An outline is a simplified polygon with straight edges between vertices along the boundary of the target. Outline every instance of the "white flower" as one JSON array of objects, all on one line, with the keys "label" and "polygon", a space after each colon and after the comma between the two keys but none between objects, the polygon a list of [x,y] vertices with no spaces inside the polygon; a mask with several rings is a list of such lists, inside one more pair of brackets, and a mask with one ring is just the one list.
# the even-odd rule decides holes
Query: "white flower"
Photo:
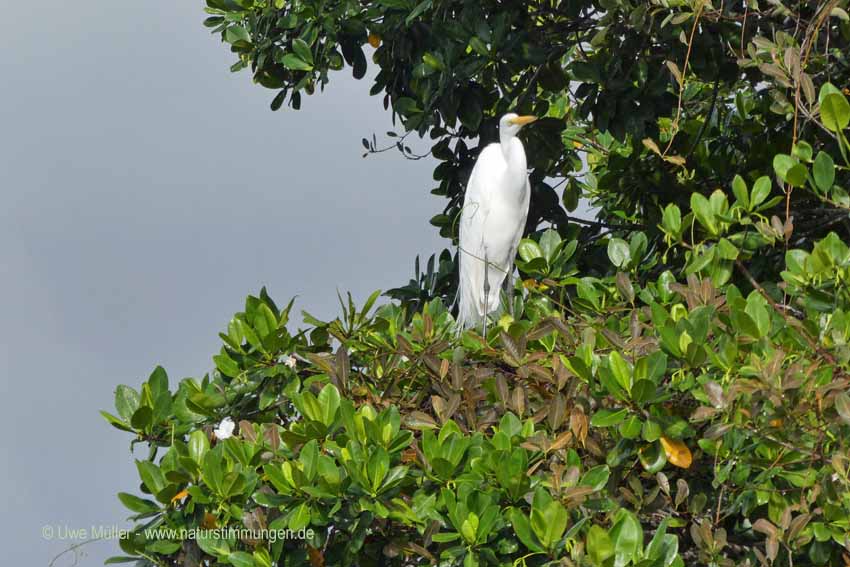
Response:
[{"label": "white flower", "polygon": [[236,424],[230,417],[225,417],[213,431],[217,439],[224,440],[232,437],[234,429]]},{"label": "white flower", "polygon": [[292,355],[290,355],[284,362],[285,365],[291,369],[295,368],[297,363],[297,359]]}]

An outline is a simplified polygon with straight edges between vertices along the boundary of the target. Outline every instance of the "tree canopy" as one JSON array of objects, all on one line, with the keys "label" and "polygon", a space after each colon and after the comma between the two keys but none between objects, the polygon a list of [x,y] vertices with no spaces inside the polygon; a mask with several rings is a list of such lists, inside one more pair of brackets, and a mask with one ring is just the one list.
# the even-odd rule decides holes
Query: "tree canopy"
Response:
[{"label": "tree canopy", "polygon": [[[365,77],[369,57],[378,71],[371,89],[398,120],[401,132],[431,139],[429,153],[440,162],[433,173],[438,185],[432,192],[448,199],[443,212],[430,220],[447,239],[456,237],[456,222],[466,181],[480,145],[495,140],[498,117],[511,110],[546,118],[528,131],[525,140],[532,170],[533,194],[529,231],[548,220],[563,232],[571,227],[569,215],[583,197],[598,209],[601,219],[621,230],[643,229],[652,243],[660,239],[660,211],[671,202],[685,208],[694,192],[707,195],[718,186],[727,192],[736,173],[750,181],[774,173],[774,156],[789,153],[798,139],[833,156],[844,147],[820,110],[823,84],[848,85],[850,27],[845,2],[721,2],[718,7],[704,1],[554,1],[528,2],[397,0],[362,2],[218,0],[209,2],[207,24],[227,42],[238,58],[232,69],[250,69],[256,82],[277,91],[271,106],[301,108],[303,95],[329,84],[334,72],[349,67],[356,78]],[[847,195],[839,183],[824,190],[781,176],[787,188],[804,185],[795,198],[773,204],[777,213],[787,208],[797,222],[796,241],[821,237],[829,227],[847,237]],[[406,141],[389,138],[405,153],[412,154]],[[374,151],[384,142],[366,137],[365,144]],[[777,257],[765,257],[765,266],[777,266]]]},{"label": "tree canopy", "polygon": [[[452,311],[454,256],[446,250],[378,306],[378,291],[360,307],[341,297],[341,316],[324,322],[303,311],[303,324],[292,322],[293,303],[280,308],[263,289],[227,324],[213,372],[173,383],[160,367],[138,388],[119,386],[109,422],[151,449],[138,463],[142,495],[119,494],[138,525],[121,544],[127,560],[141,565],[232,565],[237,567],[378,565],[634,566],[841,565],[850,563],[850,171],[847,1],[729,3],[608,0],[597,2],[207,0],[207,23],[238,56],[233,70],[249,69],[257,83],[276,91],[271,108],[309,106],[304,98],[345,68],[365,78],[370,60],[377,69],[372,90],[393,114],[399,129],[380,138],[412,159],[416,137],[430,140],[437,194],[448,201],[431,223],[453,240],[467,176],[480,146],[494,139],[498,116],[512,109],[544,118],[524,131],[533,187],[532,213],[518,253],[518,294],[485,337],[474,329],[458,334]],[[573,212],[583,198],[599,211],[596,219],[576,219]],[[289,530],[287,538],[258,537],[257,530]],[[383,140],[364,138],[367,153],[383,150]],[[196,538],[182,537],[180,529],[209,529]],[[253,535],[215,530],[246,527]]]}]

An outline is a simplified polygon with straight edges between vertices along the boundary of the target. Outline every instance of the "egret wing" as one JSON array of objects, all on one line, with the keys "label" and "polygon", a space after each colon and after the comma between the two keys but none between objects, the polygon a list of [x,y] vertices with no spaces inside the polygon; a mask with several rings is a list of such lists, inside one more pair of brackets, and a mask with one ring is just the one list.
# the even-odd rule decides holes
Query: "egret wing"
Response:
[{"label": "egret wing", "polygon": [[485,230],[487,219],[493,207],[492,195],[489,189],[498,179],[505,167],[504,159],[497,144],[490,144],[482,151],[477,160],[469,179],[466,190],[459,228],[459,260],[460,264],[459,301],[459,313],[458,318],[461,328],[465,326],[477,325],[483,317],[485,311],[484,284]]}]

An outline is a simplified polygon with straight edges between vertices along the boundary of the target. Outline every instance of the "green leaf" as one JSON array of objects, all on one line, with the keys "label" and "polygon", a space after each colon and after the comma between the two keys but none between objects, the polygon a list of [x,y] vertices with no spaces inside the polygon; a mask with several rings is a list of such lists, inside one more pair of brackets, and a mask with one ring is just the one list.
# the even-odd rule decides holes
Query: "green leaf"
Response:
[{"label": "green leaf", "polygon": [[597,465],[584,473],[579,481],[578,485],[589,487],[596,491],[602,490],[606,485],[610,476],[610,468],[606,465]]},{"label": "green leaf", "polygon": [[801,187],[805,185],[809,171],[805,165],[799,163],[792,166],[786,173],[785,180],[794,187]]},{"label": "green leaf", "polygon": [[116,428],[123,431],[134,433],[134,429],[131,427],[129,423],[123,421],[117,417],[104,411],[100,411],[100,413],[105,420]]},{"label": "green leaf", "polygon": [[445,65],[442,60],[442,57],[438,54],[427,52],[422,56],[422,60],[425,64],[433,69],[441,71],[445,69]]},{"label": "green leaf", "polygon": [[226,42],[232,44],[242,41],[249,43],[252,41],[247,30],[243,26],[234,24],[227,28],[223,37]]},{"label": "green leaf", "polygon": [[328,428],[332,425],[336,417],[337,412],[340,405],[340,395],[338,389],[332,384],[327,384],[322,390],[318,397],[318,402],[321,407],[321,420]]},{"label": "green leaf", "polygon": [[119,492],[117,496],[123,505],[131,511],[141,514],[145,514],[157,512],[160,510],[160,506],[156,503],[150,500],[144,499],[128,493]]},{"label": "green leaf", "polygon": [[201,465],[204,457],[210,446],[209,440],[205,432],[201,430],[195,430],[189,437],[189,442],[188,446],[189,450],[189,454],[192,460],[199,465]]},{"label": "green leaf", "polygon": [[222,466],[222,456],[218,450],[213,450],[206,453],[203,460],[202,471],[202,477],[204,481],[214,492],[221,493],[224,474]]},{"label": "green leaf", "polygon": [[130,421],[133,415],[139,407],[140,403],[140,397],[138,392],[132,388],[124,385],[120,385],[116,388],[115,395],[115,406],[119,416],[125,421]]},{"label": "green leaf", "polygon": [[740,175],[736,175],[733,179],[732,186],[733,193],[740,205],[749,210],[750,206],[750,202],[748,190],[744,180]]},{"label": "green leaf", "polygon": [[680,208],[674,204],[668,204],[664,210],[662,220],[662,225],[665,230],[675,236],[680,235],[682,220]]},{"label": "green leaf", "polygon": [[539,245],[544,257],[551,265],[555,259],[555,254],[561,242],[560,236],[556,230],[552,229],[547,229],[540,237]]},{"label": "green leaf", "polygon": [[146,430],[151,426],[153,418],[153,412],[151,408],[147,406],[142,406],[134,413],[131,419],[131,424],[134,429],[141,430]]},{"label": "green leaf", "polygon": [[712,235],[716,235],[718,231],[714,213],[708,199],[699,193],[692,193],[690,201],[692,210],[699,223]]},{"label": "green leaf", "polygon": [[165,488],[167,483],[163,473],[157,465],[149,461],[145,461],[137,460],[136,463],[139,474],[144,485],[151,493],[155,495]]},{"label": "green leaf", "polygon": [[310,507],[305,503],[301,503],[291,514],[289,517],[289,529],[295,532],[309,526],[311,515]]},{"label": "green leaf", "polygon": [[833,186],[835,178],[835,167],[832,157],[828,154],[822,151],[818,153],[813,166],[813,176],[817,189],[824,193],[828,192]]},{"label": "green leaf", "polygon": [[292,41],[292,47],[293,51],[298,57],[302,61],[311,66],[313,65],[314,61],[312,52],[307,42],[299,38],[297,38]]},{"label": "green leaf", "polygon": [[563,505],[557,500],[553,500],[542,510],[535,508],[532,509],[531,521],[532,529],[545,548],[553,550],[559,542],[566,528],[568,517],[567,512]]},{"label": "green leaf", "polygon": [[236,551],[229,554],[227,560],[235,567],[255,567],[255,563],[252,555],[246,552],[242,551]]},{"label": "green leaf", "polygon": [[771,179],[767,176],[762,176],[754,183],[750,198],[750,211],[757,207],[768,198],[772,189],[772,184]]},{"label": "green leaf", "polygon": [[811,162],[813,154],[813,148],[808,142],[804,141],[799,141],[792,147],[792,155],[801,161],[806,162]]},{"label": "green leaf", "polygon": [[827,96],[831,94],[841,94],[841,90],[836,87],[830,83],[824,83],[821,87],[819,92],[818,99],[818,104],[821,105],[823,104]]},{"label": "green leaf", "polygon": [[643,546],[643,532],[639,522],[634,514],[622,509],[618,515],[620,516],[610,531],[610,536],[614,544],[615,554],[615,564],[620,565],[624,565],[632,561],[636,561]]},{"label": "green leaf", "polygon": [[541,248],[535,241],[529,239],[524,239],[519,243],[518,251],[521,259],[525,262],[530,262],[532,259],[545,257]]},{"label": "green leaf", "polygon": [[640,435],[642,427],[642,422],[638,416],[632,415],[621,423],[618,430],[621,436],[626,439],[635,439]]},{"label": "green leaf", "polygon": [[389,469],[389,455],[382,447],[378,447],[369,459],[367,466],[367,471],[371,485],[372,491],[377,491],[385,478]]},{"label": "green leaf", "polygon": [[511,508],[507,515],[518,538],[528,549],[534,552],[543,552],[544,550],[535,536],[533,535],[528,517],[523,514],[518,508]]},{"label": "green leaf", "polygon": [[288,53],[282,57],[282,64],[287,68],[294,71],[311,71],[313,68],[312,64],[305,61],[297,55],[293,53]]},{"label": "green leaf", "polygon": [[590,425],[594,427],[611,427],[620,424],[625,419],[628,414],[628,409],[624,409],[619,410],[603,409],[596,412],[591,419]]},{"label": "green leaf", "polygon": [[773,161],[774,170],[779,178],[783,181],[786,181],[786,177],[788,172],[793,166],[797,164],[797,161],[789,155],[785,154],[775,154]]},{"label": "green leaf", "polygon": [[168,385],[168,379],[166,371],[161,366],[157,366],[150,375],[147,382],[150,388],[151,394],[151,398],[154,400],[169,392]]},{"label": "green leaf", "polygon": [[597,525],[592,525],[588,531],[586,547],[591,560],[592,564],[601,566],[609,558],[614,555],[614,545],[605,529]]},{"label": "green leaf", "polygon": [[754,338],[760,338],[760,334],[759,329],[754,320],[744,310],[733,307],[730,312],[733,325],[736,331],[742,332]]},{"label": "green leaf", "polygon": [[850,122],[850,105],[844,96],[840,93],[831,93],[825,96],[821,103],[820,112],[823,124],[830,130],[837,133],[847,127]]},{"label": "green leaf", "polygon": [[609,355],[609,363],[613,374],[618,383],[626,392],[630,393],[631,391],[633,379],[633,371],[631,365],[616,351],[612,351]]},{"label": "green leaf", "polygon": [[201,549],[206,553],[218,557],[226,557],[230,552],[230,548],[227,540],[217,537],[218,532],[211,530],[200,530],[197,535],[196,542]]},{"label": "green leaf", "polygon": [[631,257],[628,244],[624,240],[617,238],[613,238],[609,240],[607,249],[608,257],[614,265],[619,268],[624,268],[629,264]]},{"label": "green leaf", "polygon": [[770,330],[770,314],[767,302],[758,291],[754,291],[748,296],[745,310],[755,323],[757,328],[759,337],[767,336]]}]

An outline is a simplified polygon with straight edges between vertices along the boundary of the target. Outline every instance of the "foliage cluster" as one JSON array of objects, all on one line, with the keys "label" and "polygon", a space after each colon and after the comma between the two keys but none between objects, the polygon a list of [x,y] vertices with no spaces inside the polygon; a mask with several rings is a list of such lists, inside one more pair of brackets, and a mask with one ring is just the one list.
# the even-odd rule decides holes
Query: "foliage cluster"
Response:
[{"label": "foliage cluster", "polygon": [[[146,565],[542,565],[662,566],[697,565],[840,565],[850,563],[850,259],[848,105],[850,29],[846,0],[725,3],[675,0],[527,1],[415,0],[208,0],[208,26],[221,35],[258,83],[277,91],[271,107],[293,106],[348,64],[359,79],[367,72],[369,49],[377,70],[374,87],[405,131],[391,134],[404,156],[416,158],[409,135],[431,138],[438,193],[449,203],[431,222],[452,239],[465,181],[480,144],[494,140],[497,116],[511,109],[546,117],[525,131],[533,189],[528,235],[519,247],[517,292],[486,338],[472,330],[458,335],[450,309],[455,259],[446,250],[404,287],[389,292],[397,302],[375,308],[377,293],[361,309],[343,300],[340,318],[323,322],[305,313],[303,330],[290,331],[292,303],[281,309],[262,291],[228,324],[212,373],[171,384],[160,368],[138,390],[122,385],[109,421],[151,448],[148,458],[138,461],[143,496],[120,494],[139,526],[121,545],[129,560]],[[148,537],[145,528],[235,527],[314,530],[307,539],[270,540],[211,535],[192,540]],[[599,221],[571,217],[581,198],[599,208]],[[239,423],[236,436],[216,439],[213,429],[227,417]],[[382,150],[374,137],[363,141],[369,152]]]},{"label": "foliage cluster", "polygon": [[[673,248],[685,247],[691,259],[685,275],[665,271],[655,280],[642,277],[664,254],[648,250],[644,233],[606,241],[611,275],[578,277],[575,241],[565,241],[552,229],[521,243],[527,294],[514,300],[514,315],[504,314],[486,339],[471,331],[458,336],[451,313],[436,299],[409,320],[403,307],[389,303],[372,312],[377,293],[359,310],[348,299],[339,318],[325,323],[305,313],[308,328],[293,335],[287,329],[292,303],[280,310],[263,291],[230,321],[212,374],[182,380],[171,392],[163,369],[157,369],[138,391],[123,385],[116,391],[116,413],[105,418],[150,446],[150,458],[137,461],[145,497],[119,495],[139,523],[133,536],[121,542],[123,550],[142,565],[459,565],[637,565],[644,566],[841,564],[850,548],[850,373],[850,248],[832,233],[808,251],[789,249],[783,272],[784,290],[757,283],[744,290],[729,282],[731,267],[750,254],[742,243],[773,228],[759,219],[772,183],[765,177],[750,187],[736,178],[734,202],[716,195],[684,217],[675,205],[667,206],[662,226]],[[312,538],[269,541],[221,536],[182,541],[148,537],[146,530],[164,526],[174,529],[216,526],[299,530],[313,528]],[[228,416],[238,422],[238,436],[216,440],[212,428]]]},{"label": "foliage cluster", "polygon": [[[271,106],[301,108],[303,96],[327,85],[335,72],[349,66],[357,79],[365,76],[370,58],[377,72],[371,89],[398,120],[401,132],[388,132],[386,146],[374,135],[363,139],[368,153],[396,147],[408,158],[430,155],[437,160],[432,193],[447,198],[444,210],[430,220],[445,238],[455,239],[465,184],[481,145],[496,140],[498,118],[508,110],[544,118],[524,133],[531,171],[532,201],[528,222],[529,233],[546,221],[563,232],[577,222],[585,226],[582,245],[608,228],[617,231],[642,230],[653,245],[664,236],[657,230],[659,211],[672,202],[685,210],[694,191],[707,196],[717,186],[728,193],[736,173],[750,182],[771,172],[775,154],[790,154],[794,142],[805,138],[815,150],[847,157],[847,139],[837,132],[847,111],[834,96],[824,105],[823,86],[829,82],[845,90],[850,84],[850,20],[847,0],[712,2],[705,0],[529,0],[505,3],[492,0],[391,0],[326,2],[322,0],[208,0],[208,25],[239,57],[232,70],[249,69],[257,83],[277,91]],[[809,245],[832,230],[848,240],[848,199],[844,182],[824,191],[800,191],[786,203],[775,203],[773,211],[795,220],[794,240]],[[436,294],[451,293],[449,253],[431,273]],[[783,251],[774,251],[753,272],[777,278]],[[595,207],[607,227],[572,216],[582,199]],[[393,295],[405,300],[416,294],[413,288]],[[786,187],[788,194],[800,178],[794,174]],[[410,134],[425,138],[417,144]]]}]

